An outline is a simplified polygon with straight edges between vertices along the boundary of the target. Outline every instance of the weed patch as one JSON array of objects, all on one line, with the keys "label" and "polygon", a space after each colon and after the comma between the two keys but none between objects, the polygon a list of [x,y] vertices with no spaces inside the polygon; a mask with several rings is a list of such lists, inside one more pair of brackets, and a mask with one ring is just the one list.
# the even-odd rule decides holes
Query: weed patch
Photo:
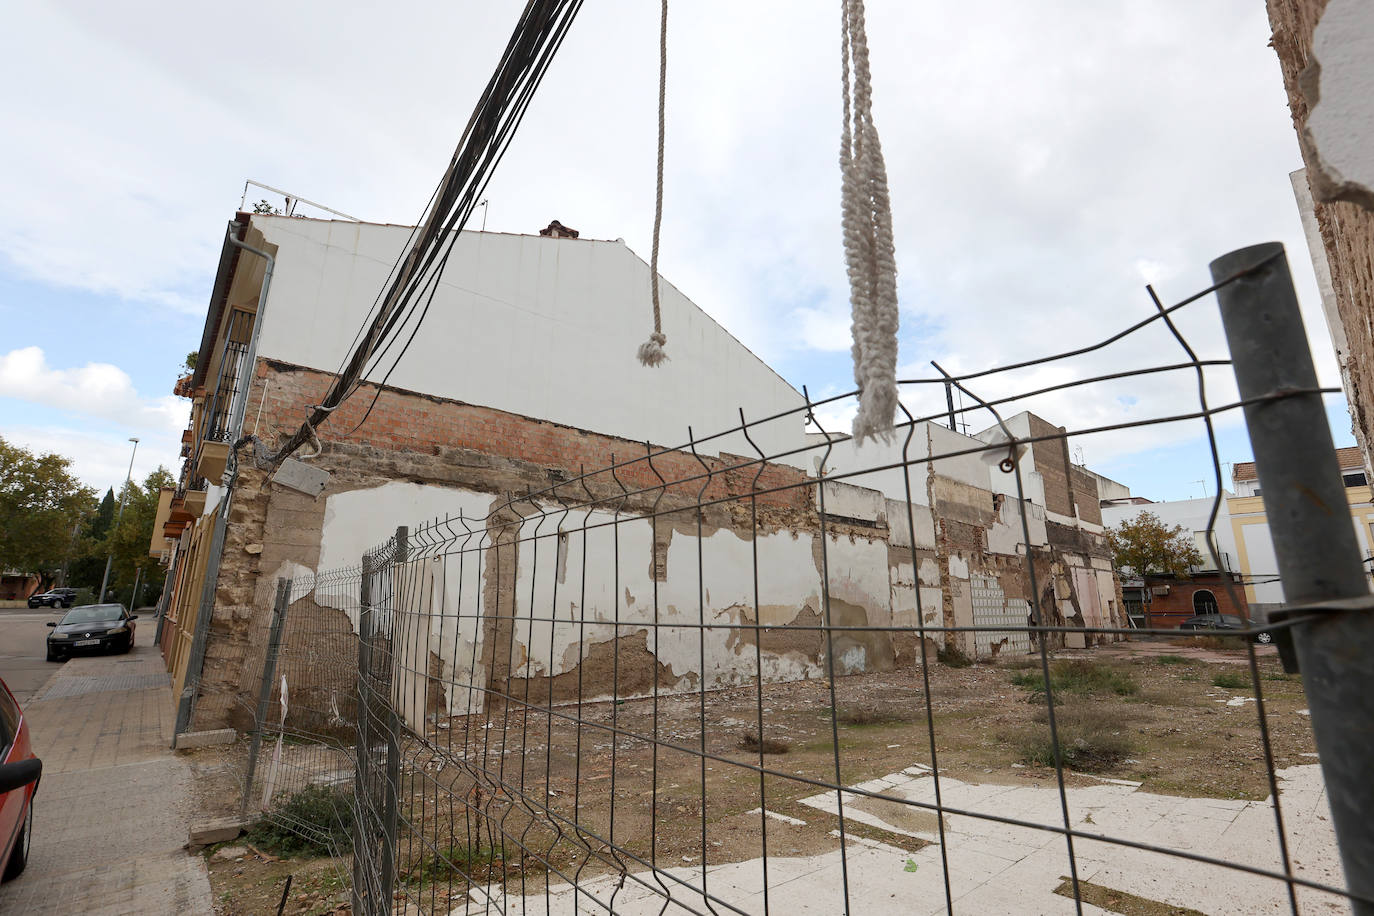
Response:
[{"label": "weed patch", "polygon": [[[1054,663],[1050,669],[1050,685],[1054,693],[1084,696],[1106,694],[1121,696],[1133,696],[1139,693],[1139,686],[1129,674],[1113,667],[1084,660],[1067,660]],[[1039,702],[1046,692],[1043,676],[1040,672],[1028,671],[1012,675],[1011,684],[1031,691],[1028,702]]]},{"label": "weed patch", "polygon": [[320,856],[337,854],[351,849],[354,814],[351,802],[351,792],[320,786],[310,786],[282,802],[269,817],[264,817],[248,828],[246,839],[261,850],[280,856]]},{"label": "weed patch", "polygon": [[479,843],[454,845],[421,858],[409,867],[407,874],[426,882],[446,880],[450,876],[456,874],[468,880],[487,880],[490,866],[501,858],[499,851]]},{"label": "weed patch", "polygon": [[859,727],[866,726],[875,726],[907,724],[910,718],[895,711],[866,708],[852,708],[840,711],[838,720],[840,724]]},{"label": "weed patch", "polygon": [[1249,677],[1236,672],[1227,671],[1219,673],[1213,677],[1212,682],[1213,686],[1228,689],[1243,689],[1251,687],[1251,682]]},{"label": "weed patch", "polygon": [[771,755],[779,755],[787,753],[790,748],[789,742],[775,738],[764,738],[760,741],[759,736],[752,732],[745,732],[741,736],[737,745],[740,749],[756,753],[760,752]]},{"label": "weed patch", "polygon": [[[1094,709],[1066,709],[1059,712],[1056,721],[1061,756],[1066,766],[1081,772],[1098,773],[1111,770],[1128,758],[1133,751],[1133,745],[1116,717]],[[1055,763],[1054,744],[1049,733],[1047,713],[1037,717],[1044,726],[1022,733],[1016,739],[1022,762],[1032,766],[1053,767]]]},{"label": "weed patch", "polygon": [[966,668],[973,665],[974,661],[956,645],[951,644],[937,650],[937,657],[938,661],[948,667],[955,668]]},{"label": "weed patch", "polygon": [[1158,664],[1165,665],[1172,665],[1187,664],[1187,659],[1181,656],[1173,654],[1159,655],[1155,660]]}]

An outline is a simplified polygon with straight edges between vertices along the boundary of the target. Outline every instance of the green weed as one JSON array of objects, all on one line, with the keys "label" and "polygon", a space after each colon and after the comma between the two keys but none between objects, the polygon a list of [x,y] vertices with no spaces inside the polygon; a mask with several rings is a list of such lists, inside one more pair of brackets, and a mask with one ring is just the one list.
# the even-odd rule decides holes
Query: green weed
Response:
[{"label": "green weed", "polygon": [[1251,684],[1250,678],[1240,673],[1227,671],[1216,674],[1212,680],[1213,686],[1228,689],[1242,689],[1249,688]]},{"label": "green weed", "polygon": [[351,850],[354,812],[351,802],[351,793],[335,788],[312,785],[290,797],[276,807],[270,815],[264,817],[249,827],[245,838],[256,847],[270,853],[283,856],[311,856],[334,855]]}]

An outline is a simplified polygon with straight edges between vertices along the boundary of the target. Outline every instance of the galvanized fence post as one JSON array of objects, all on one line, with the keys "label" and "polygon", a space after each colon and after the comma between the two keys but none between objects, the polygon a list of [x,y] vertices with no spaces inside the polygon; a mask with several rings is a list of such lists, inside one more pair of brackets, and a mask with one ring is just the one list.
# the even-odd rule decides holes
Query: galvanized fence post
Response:
[{"label": "galvanized fence post", "polygon": [[357,697],[356,761],[355,766],[354,795],[355,802],[352,907],[353,913],[368,916],[375,910],[366,905],[373,901],[364,898],[364,888],[370,887],[369,868],[375,860],[375,850],[369,848],[370,833],[366,816],[370,807],[367,803],[370,778],[370,711],[369,666],[372,631],[372,605],[371,554],[366,552],[362,557],[361,570],[356,683]]},{"label": "galvanized fence post", "polygon": [[401,578],[401,568],[408,558],[408,527],[399,526],[395,536],[395,550],[390,579],[391,591],[389,612],[388,657],[389,687],[385,702],[387,720],[387,754],[384,790],[385,794],[384,827],[385,845],[382,866],[382,900],[389,904],[393,897],[399,838],[400,722],[394,694],[397,674],[395,664],[394,643],[397,614],[398,584]]},{"label": "galvanized fence post", "polygon": [[240,812],[240,819],[246,819],[254,781],[256,768],[261,746],[264,723],[271,697],[277,659],[280,651],[281,639],[289,603],[292,579],[278,578],[273,613],[263,667],[258,698],[256,706]]},{"label": "galvanized fence post", "polygon": [[[1285,597],[1284,617],[1293,618],[1292,634],[1348,887],[1353,894],[1374,899],[1374,666],[1374,611],[1342,480],[1283,246],[1275,242],[1237,250],[1214,260],[1210,266],[1215,283],[1242,274],[1216,292],[1241,398],[1250,402],[1244,410]],[[1354,900],[1353,910],[1362,916],[1374,915],[1374,904]]]}]

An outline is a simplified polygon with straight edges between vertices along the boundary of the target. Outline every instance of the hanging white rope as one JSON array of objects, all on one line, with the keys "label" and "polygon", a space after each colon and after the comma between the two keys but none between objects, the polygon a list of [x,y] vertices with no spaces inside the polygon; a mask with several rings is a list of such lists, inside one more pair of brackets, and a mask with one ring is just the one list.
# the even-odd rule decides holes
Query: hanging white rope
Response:
[{"label": "hanging white rope", "polygon": [[860,406],[853,425],[853,436],[859,444],[871,436],[890,441],[897,401],[896,373],[898,317],[895,253],[887,178],[878,133],[872,118],[871,104],[872,94],[863,0],[842,0],[842,53],[843,123],[840,158],[842,178],[842,216],[845,259],[851,294],[854,373],[860,392]]},{"label": "hanging white rope", "polygon": [[666,343],[666,337],[662,331],[658,262],[662,216],[665,132],[665,100],[666,88],[668,0],[662,0],[661,9],[657,155],[656,196],[651,255],[651,290],[654,330],[649,339],[639,347],[637,354],[639,361],[645,366],[656,367],[668,358],[663,348]]}]

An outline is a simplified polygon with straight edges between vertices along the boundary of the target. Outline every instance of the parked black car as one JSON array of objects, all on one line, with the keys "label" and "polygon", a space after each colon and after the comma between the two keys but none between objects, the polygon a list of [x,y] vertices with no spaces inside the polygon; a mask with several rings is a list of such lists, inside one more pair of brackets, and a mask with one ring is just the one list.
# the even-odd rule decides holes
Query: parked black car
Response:
[{"label": "parked black car", "polygon": [[70,588],[54,588],[47,592],[30,596],[27,600],[28,607],[32,609],[45,606],[55,608],[59,607],[68,608],[72,607],[76,599],[76,589]]},{"label": "parked black car", "polygon": [[[1234,615],[1216,614],[1202,614],[1189,618],[1178,625],[1180,630],[1220,632],[1248,629],[1250,625],[1242,618]],[[1269,644],[1273,642],[1273,633],[1268,630],[1261,630],[1251,635],[1252,641],[1262,644]]]},{"label": "parked black car", "polygon": [[58,621],[47,623],[55,630],[47,638],[47,661],[59,661],[79,651],[107,651],[128,652],[134,644],[136,615],[132,615],[120,604],[101,604],[78,607],[69,611]]}]

